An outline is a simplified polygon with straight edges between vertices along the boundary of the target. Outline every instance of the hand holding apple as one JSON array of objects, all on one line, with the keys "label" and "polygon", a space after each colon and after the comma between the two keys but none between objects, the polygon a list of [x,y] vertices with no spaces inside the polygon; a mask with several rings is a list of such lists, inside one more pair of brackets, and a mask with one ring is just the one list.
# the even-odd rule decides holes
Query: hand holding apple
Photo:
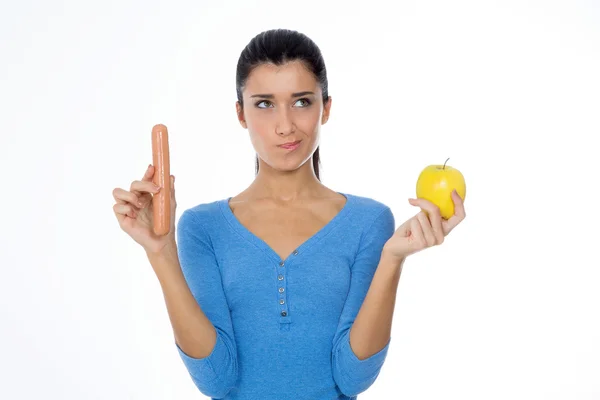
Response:
[{"label": "hand holding apple", "polygon": [[421,211],[398,227],[392,236],[386,243],[383,248],[383,252],[396,258],[402,260],[411,255],[426,248],[442,244],[445,238],[466,216],[463,202],[461,198],[455,190],[451,194],[454,204],[455,213],[451,218],[447,219],[442,218],[439,207],[427,200],[423,199],[409,199],[410,204],[421,208]]},{"label": "hand holding apple", "polygon": [[433,165],[425,168],[420,175],[417,184],[418,199],[408,199],[411,205],[421,208],[421,211],[401,225],[383,247],[384,253],[401,261],[410,255],[429,247],[442,244],[445,238],[466,216],[464,205],[464,201],[466,190],[464,179],[459,171],[450,167]]}]

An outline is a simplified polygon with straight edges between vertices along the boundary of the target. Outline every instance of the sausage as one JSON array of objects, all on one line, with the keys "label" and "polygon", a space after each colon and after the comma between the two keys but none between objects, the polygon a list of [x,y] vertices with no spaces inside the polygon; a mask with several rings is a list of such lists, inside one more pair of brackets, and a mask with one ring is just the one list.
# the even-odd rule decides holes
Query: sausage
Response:
[{"label": "sausage", "polygon": [[166,125],[158,124],[152,128],[152,147],[154,171],[153,179],[153,183],[160,187],[160,191],[153,195],[152,205],[153,209],[153,225],[154,233],[160,236],[168,234],[170,230],[171,214],[170,204],[171,196],[170,169],[170,157],[169,150],[168,131]]}]

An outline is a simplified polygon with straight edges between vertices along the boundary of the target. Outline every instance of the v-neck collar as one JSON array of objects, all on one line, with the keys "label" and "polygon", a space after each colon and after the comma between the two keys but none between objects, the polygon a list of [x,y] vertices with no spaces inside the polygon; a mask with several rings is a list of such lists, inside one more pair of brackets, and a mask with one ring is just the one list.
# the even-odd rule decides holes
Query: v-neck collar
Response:
[{"label": "v-neck collar", "polygon": [[346,193],[336,192],[346,197],[346,202],[342,209],[325,225],[318,231],[297,247],[294,252],[288,255],[286,259],[282,259],[266,242],[254,234],[239,221],[229,206],[229,202],[232,197],[228,197],[219,201],[219,204],[222,214],[233,230],[245,239],[262,250],[271,258],[278,263],[287,263],[292,256],[298,254],[302,254],[324,237],[343,220],[350,211],[354,202],[354,196]]}]

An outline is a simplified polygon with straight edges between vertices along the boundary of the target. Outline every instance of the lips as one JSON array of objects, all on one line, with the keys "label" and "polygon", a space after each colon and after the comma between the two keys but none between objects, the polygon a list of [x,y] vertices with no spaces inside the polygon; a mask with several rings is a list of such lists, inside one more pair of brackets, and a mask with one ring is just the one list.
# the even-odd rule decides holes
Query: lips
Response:
[{"label": "lips", "polygon": [[296,140],[298,141],[290,142],[283,144],[279,145],[279,147],[290,148],[288,147],[293,147],[299,143],[300,143],[301,140]]}]

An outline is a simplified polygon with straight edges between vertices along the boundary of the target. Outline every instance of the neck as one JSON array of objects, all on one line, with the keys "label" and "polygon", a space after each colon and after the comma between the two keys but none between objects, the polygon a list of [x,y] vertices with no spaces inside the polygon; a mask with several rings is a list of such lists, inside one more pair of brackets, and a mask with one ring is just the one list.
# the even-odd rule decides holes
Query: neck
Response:
[{"label": "neck", "polygon": [[312,163],[312,158],[299,168],[292,171],[282,171],[276,170],[265,164],[260,159],[259,171],[253,182],[247,190],[253,198],[266,198],[285,202],[303,199],[313,197],[322,193],[324,186],[318,179],[315,173]]}]

